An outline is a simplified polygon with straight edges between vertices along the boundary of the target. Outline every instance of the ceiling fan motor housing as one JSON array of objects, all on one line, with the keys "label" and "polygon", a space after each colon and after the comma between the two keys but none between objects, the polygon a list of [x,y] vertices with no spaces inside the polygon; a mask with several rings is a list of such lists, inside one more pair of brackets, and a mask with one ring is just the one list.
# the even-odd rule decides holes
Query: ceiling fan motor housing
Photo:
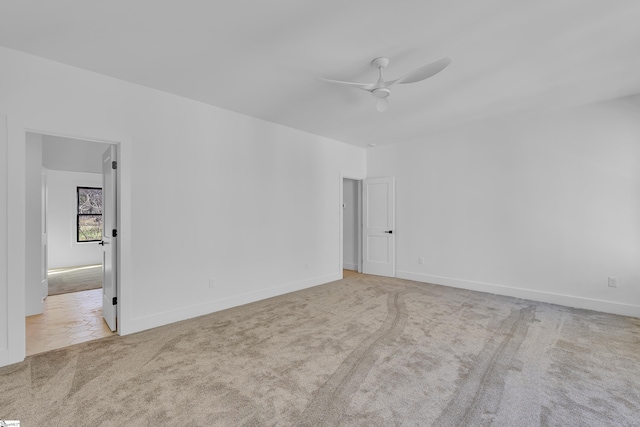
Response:
[{"label": "ceiling fan motor housing", "polygon": [[383,68],[389,65],[389,59],[384,57],[380,57],[375,59],[372,62],[372,66],[374,66],[376,68]]}]

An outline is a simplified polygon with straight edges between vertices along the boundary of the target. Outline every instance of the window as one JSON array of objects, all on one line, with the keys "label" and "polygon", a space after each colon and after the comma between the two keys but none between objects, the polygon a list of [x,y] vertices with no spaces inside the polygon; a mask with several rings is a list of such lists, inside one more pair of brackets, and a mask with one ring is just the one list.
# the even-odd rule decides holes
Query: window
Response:
[{"label": "window", "polygon": [[93,187],[77,187],[77,242],[85,242],[100,241],[102,232],[102,189]]}]

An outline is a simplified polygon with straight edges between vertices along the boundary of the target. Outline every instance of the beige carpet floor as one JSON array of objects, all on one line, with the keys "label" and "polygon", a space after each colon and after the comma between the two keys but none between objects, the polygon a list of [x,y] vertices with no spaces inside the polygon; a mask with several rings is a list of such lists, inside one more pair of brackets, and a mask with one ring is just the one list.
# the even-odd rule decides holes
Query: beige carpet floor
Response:
[{"label": "beige carpet floor", "polygon": [[86,266],[71,267],[48,270],[48,294],[49,296],[82,291],[102,288],[102,265],[90,265]]},{"label": "beige carpet floor", "polygon": [[631,318],[401,280],[351,274],[340,281],[124,337],[112,337],[28,357],[24,362],[0,369],[0,419],[20,419],[24,426],[176,426],[395,426],[636,426],[640,424],[640,319]]}]

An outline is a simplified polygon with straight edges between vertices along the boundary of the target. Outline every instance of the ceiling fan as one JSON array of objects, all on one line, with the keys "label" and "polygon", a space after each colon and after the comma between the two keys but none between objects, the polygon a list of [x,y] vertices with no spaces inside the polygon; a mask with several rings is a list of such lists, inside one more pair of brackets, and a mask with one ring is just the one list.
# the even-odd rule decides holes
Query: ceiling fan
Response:
[{"label": "ceiling fan", "polygon": [[388,58],[381,57],[373,60],[370,64],[379,70],[379,78],[377,82],[372,84],[359,83],[334,80],[321,78],[322,80],[333,83],[350,86],[370,92],[377,100],[376,105],[377,111],[382,112],[386,111],[388,107],[388,98],[391,92],[389,88],[395,84],[407,84],[422,81],[439,73],[451,63],[451,59],[447,57],[441,59],[413,70],[400,78],[393,80],[385,81],[383,75],[384,68],[388,66],[389,62]]}]

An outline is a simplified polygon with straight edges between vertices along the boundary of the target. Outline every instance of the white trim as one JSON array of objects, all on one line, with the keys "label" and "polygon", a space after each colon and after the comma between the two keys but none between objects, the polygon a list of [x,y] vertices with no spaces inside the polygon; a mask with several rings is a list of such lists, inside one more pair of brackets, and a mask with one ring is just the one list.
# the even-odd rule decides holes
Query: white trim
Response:
[{"label": "white trim", "polygon": [[210,314],[219,311],[255,302],[320,285],[342,279],[342,273],[339,275],[334,273],[326,275],[320,276],[256,291],[248,292],[230,297],[182,308],[148,316],[139,317],[131,320],[129,323],[129,333],[138,332],[192,318]]},{"label": "white trim", "polygon": [[7,244],[9,249],[7,255],[7,294],[8,348],[7,363],[12,364],[24,360],[26,354],[25,295],[25,264],[26,260],[25,223],[25,170],[26,166],[25,153],[26,133],[24,124],[17,117],[7,116],[7,123],[8,134],[7,149]]},{"label": "white trim", "polygon": [[445,277],[429,275],[404,271],[396,271],[396,277],[404,279],[452,287],[495,294],[519,298],[577,308],[640,318],[640,306],[573,296],[512,287],[502,285]]},{"label": "white trim", "polygon": [[8,146],[8,128],[6,116],[0,114],[0,201],[4,200],[6,204],[0,211],[0,367],[9,364],[9,359],[8,346],[9,348],[8,336],[9,332],[8,327],[8,255],[9,250],[8,243],[8,222],[7,218],[8,210],[8,196],[7,192],[8,188],[7,164],[8,158],[7,154]]},{"label": "white trim", "polygon": [[133,282],[132,251],[131,239],[132,235],[131,196],[131,184],[133,165],[132,159],[131,140],[129,136],[120,137],[120,142],[116,147],[117,165],[117,175],[116,179],[117,195],[117,206],[116,225],[118,232],[118,236],[116,240],[117,248],[117,261],[116,265],[117,283],[116,295],[118,299],[117,312],[117,333],[122,336],[133,332],[129,325],[132,319],[131,312],[133,304],[133,292],[129,284]]}]

